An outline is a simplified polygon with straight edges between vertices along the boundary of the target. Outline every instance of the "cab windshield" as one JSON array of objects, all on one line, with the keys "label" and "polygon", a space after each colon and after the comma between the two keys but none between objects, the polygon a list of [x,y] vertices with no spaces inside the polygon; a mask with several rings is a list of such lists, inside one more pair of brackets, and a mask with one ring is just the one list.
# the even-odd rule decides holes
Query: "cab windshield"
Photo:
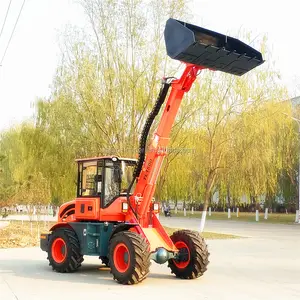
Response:
[{"label": "cab windshield", "polygon": [[[99,160],[87,161],[79,163],[78,176],[78,191],[77,193],[79,197],[87,197],[91,196],[96,197],[101,197],[104,207],[108,206],[113,201],[120,195],[126,194],[127,190],[131,183],[136,163],[136,161],[124,160],[101,159]],[[131,194],[135,186],[133,185],[130,192]]]},{"label": "cab windshield", "polygon": [[[121,161],[121,166],[120,164],[121,170],[121,179],[122,177],[121,184],[121,193],[123,194],[127,192],[127,188],[128,188],[132,180],[134,171],[136,164],[136,162],[134,161]],[[134,184],[133,186],[131,192],[134,188]]]}]

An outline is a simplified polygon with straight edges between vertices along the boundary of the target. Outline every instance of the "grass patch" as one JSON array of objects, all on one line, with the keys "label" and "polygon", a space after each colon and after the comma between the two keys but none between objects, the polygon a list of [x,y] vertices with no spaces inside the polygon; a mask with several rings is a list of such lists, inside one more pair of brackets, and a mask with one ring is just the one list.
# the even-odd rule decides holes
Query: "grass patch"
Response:
[{"label": "grass patch", "polygon": [[[219,220],[236,221],[251,222],[258,223],[281,224],[294,224],[295,220],[295,214],[286,214],[270,213],[268,214],[268,218],[266,221],[264,218],[264,213],[260,213],[259,216],[259,222],[256,222],[256,216],[255,212],[253,213],[239,212],[239,216],[238,218],[236,212],[231,212],[231,217],[232,218],[228,219],[228,213],[226,212],[213,212],[213,210],[211,216],[208,215],[206,216],[207,220]],[[189,210],[186,217],[191,218],[201,218],[202,214],[202,212],[196,211],[195,211],[193,215]],[[172,212],[172,216],[175,217],[184,217],[183,212],[184,211],[178,211],[177,215],[173,210]]]},{"label": "grass patch", "polygon": [[[35,222],[35,221],[31,223],[28,221],[10,221],[8,226],[0,229],[0,248],[14,248],[35,247],[39,247],[40,242],[39,237],[41,232],[47,232],[51,226],[55,224],[55,222]],[[205,232],[201,235],[206,239],[227,239],[240,238],[237,236],[226,234],[215,233],[209,232]],[[170,235],[175,231],[180,229],[177,228],[164,227],[169,235]]]}]

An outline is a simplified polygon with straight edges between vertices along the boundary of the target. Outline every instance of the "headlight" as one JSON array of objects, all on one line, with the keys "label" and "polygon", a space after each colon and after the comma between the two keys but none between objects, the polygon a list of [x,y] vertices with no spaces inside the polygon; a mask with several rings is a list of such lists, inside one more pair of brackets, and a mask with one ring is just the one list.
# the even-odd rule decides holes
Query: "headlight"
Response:
[{"label": "headlight", "polygon": [[159,209],[159,204],[158,203],[154,203],[153,205],[153,209],[154,213],[158,213]]},{"label": "headlight", "polygon": [[122,202],[122,212],[127,212],[128,210],[128,203],[126,202]]}]

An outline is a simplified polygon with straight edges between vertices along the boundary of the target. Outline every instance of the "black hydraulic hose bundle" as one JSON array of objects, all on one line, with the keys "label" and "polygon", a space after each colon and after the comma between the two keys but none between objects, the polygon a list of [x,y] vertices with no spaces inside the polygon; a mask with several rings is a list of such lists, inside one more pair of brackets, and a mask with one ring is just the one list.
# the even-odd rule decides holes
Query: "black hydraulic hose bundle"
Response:
[{"label": "black hydraulic hose bundle", "polygon": [[135,168],[132,180],[127,190],[127,200],[129,205],[135,214],[135,212],[131,206],[129,199],[131,189],[137,177],[139,177],[145,159],[146,147],[147,139],[152,125],[155,118],[158,114],[162,105],[164,102],[166,98],[170,85],[171,84],[167,82],[167,79],[165,79],[161,88],[160,91],[159,95],[153,108],[149,115],[143,128],[140,140],[139,151],[139,155],[137,164]]},{"label": "black hydraulic hose bundle", "polygon": [[151,127],[155,118],[159,112],[161,107],[164,102],[170,86],[170,84],[165,82],[164,83],[160,91],[160,93],[154,106],[147,119],[143,129],[142,132],[140,141],[139,154],[137,165],[134,172],[134,178],[138,177],[140,174],[143,164],[145,158],[147,137],[148,137]]}]

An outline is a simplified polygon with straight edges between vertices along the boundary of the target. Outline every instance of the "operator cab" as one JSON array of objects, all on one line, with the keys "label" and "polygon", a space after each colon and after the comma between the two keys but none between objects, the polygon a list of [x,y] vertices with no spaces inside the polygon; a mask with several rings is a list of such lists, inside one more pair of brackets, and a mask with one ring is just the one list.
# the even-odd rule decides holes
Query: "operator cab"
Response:
[{"label": "operator cab", "polygon": [[[76,160],[78,164],[78,172],[77,195],[78,198],[91,198],[95,197],[100,198],[101,204],[100,202],[101,208],[108,207],[114,200],[120,196],[126,196],[128,188],[132,180],[134,171],[137,161],[137,160],[125,158],[119,158],[114,156],[112,157],[100,157],[80,159]],[[134,188],[133,185],[131,192]]]}]

